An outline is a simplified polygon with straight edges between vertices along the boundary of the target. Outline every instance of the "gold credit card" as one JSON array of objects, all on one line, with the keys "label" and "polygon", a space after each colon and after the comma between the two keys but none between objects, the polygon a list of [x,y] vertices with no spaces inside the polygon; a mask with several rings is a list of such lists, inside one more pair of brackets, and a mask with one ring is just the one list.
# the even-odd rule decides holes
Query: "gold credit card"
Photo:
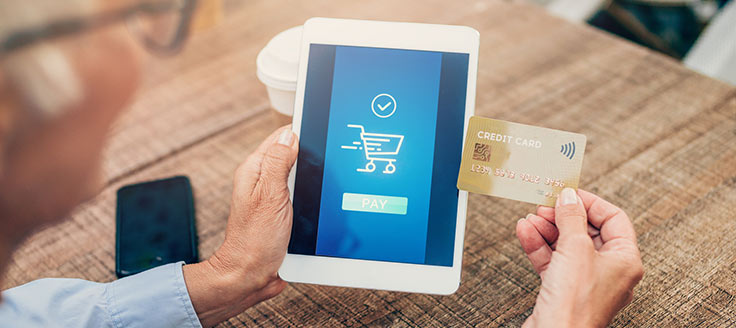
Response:
[{"label": "gold credit card", "polygon": [[474,116],[470,118],[457,185],[458,189],[537,204],[549,206],[554,206],[558,194],[567,186],[577,190],[586,143],[586,136],[581,134]]}]

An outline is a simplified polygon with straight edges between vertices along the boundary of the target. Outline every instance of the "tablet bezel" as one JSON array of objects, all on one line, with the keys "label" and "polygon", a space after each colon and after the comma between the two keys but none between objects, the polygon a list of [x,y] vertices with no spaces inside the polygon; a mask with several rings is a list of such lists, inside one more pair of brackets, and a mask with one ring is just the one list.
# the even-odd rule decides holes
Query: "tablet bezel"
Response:
[{"label": "tablet bezel", "polygon": [[[463,136],[463,143],[467,132],[469,119],[474,113],[479,40],[479,33],[471,27],[443,25],[320,18],[311,18],[304,25],[296,93],[292,128],[296,135],[300,134],[310,44],[387,48],[462,53],[469,54],[467,89]],[[460,279],[468,192],[459,191],[453,259],[453,266],[442,266],[341,258],[313,255],[287,254],[279,270],[280,277],[286,281],[337,286],[436,294],[452,294],[459,288]],[[289,188],[293,202],[296,164],[289,175]]]}]

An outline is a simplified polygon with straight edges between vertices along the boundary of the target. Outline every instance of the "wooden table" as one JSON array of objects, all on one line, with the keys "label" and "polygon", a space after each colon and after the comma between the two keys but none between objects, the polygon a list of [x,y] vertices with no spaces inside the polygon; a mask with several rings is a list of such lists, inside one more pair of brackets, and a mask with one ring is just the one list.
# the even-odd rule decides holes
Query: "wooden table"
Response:
[{"label": "wooden table", "polygon": [[[234,168],[277,126],[270,119],[266,91],[255,77],[255,56],[272,36],[313,16],[344,17],[470,25],[482,33],[476,110],[478,115],[584,133],[589,139],[580,185],[623,207],[633,219],[639,238],[646,274],[636,291],[635,301],[614,320],[614,326],[668,327],[681,326],[736,326],[736,88],[684,69],[678,62],[585,26],[568,23],[547,15],[542,9],[523,3],[495,1],[400,1],[256,0],[226,3],[227,15],[222,25],[195,36],[184,53],[172,60],[155,60],[136,101],[112,131],[105,162],[107,185],[96,198],[80,206],[67,222],[38,233],[17,251],[3,283],[3,289],[43,277],[75,277],[99,281],[114,280],[114,218],[115,190],[124,184],[183,173],[191,177],[196,195],[197,223],[202,257],[209,256],[223,240]],[[223,326],[277,327],[292,326],[519,326],[532,310],[540,281],[522,252],[514,233],[516,219],[535,209],[533,205],[472,194],[469,203],[462,282],[459,292],[447,297],[292,284],[281,295],[230,320]]]}]

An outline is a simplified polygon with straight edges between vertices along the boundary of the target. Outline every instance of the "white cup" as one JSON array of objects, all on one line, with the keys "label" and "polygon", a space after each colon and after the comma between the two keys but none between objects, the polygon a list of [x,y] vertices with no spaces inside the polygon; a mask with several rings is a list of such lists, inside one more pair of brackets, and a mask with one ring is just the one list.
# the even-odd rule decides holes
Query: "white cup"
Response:
[{"label": "white cup", "polygon": [[257,77],[266,87],[271,106],[274,109],[278,123],[283,124],[290,123],[294,107],[300,47],[302,35],[302,26],[297,26],[284,31],[278,34],[272,39],[268,43],[261,51],[258,55],[256,60],[257,70]]}]

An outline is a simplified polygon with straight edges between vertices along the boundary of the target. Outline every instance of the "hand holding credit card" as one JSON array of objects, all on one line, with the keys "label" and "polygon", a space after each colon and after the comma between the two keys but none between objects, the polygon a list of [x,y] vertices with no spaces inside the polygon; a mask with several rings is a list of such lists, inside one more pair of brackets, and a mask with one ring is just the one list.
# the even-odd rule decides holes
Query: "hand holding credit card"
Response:
[{"label": "hand holding credit card", "polygon": [[457,185],[458,189],[542,205],[553,206],[561,190],[566,187],[577,189],[586,143],[586,135],[475,116],[470,118]]}]

